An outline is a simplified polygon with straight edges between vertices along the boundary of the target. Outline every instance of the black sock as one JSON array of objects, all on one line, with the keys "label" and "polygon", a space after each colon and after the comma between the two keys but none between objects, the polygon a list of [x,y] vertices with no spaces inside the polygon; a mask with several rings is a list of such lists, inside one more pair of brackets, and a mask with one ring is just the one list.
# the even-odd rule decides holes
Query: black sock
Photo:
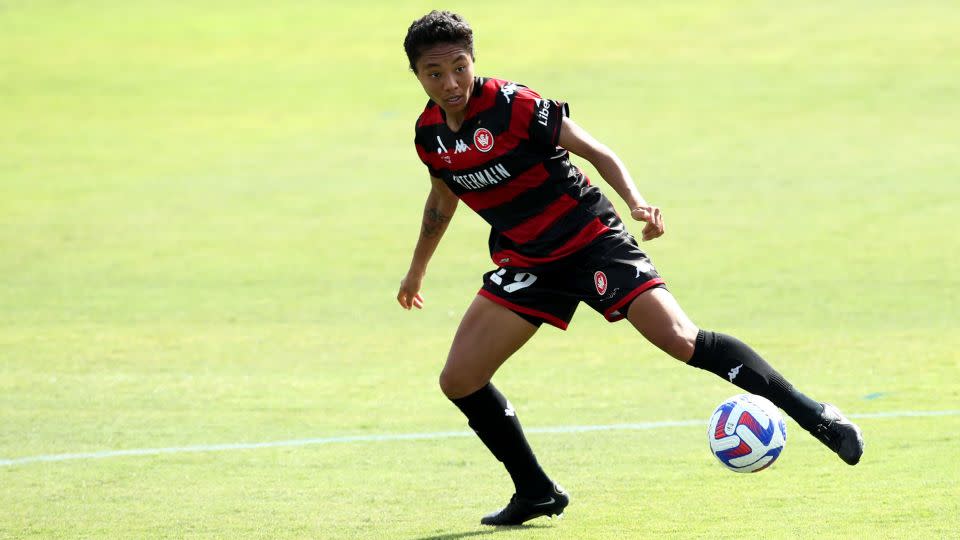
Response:
[{"label": "black sock", "polygon": [[503,463],[515,485],[518,496],[529,498],[537,497],[552,490],[553,484],[539,465],[523,433],[521,425],[511,404],[493,385],[489,384],[467,396],[451,400],[467,417],[469,425],[496,458]]},{"label": "black sock", "polygon": [[771,366],[751,348],[736,338],[720,333],[700,330],[697,337],[694,353],[688,364],[716,374],[750,393],[767,398],[794,419],[804,429],[810,430],[819,422],[822,405],[798,391]]}]

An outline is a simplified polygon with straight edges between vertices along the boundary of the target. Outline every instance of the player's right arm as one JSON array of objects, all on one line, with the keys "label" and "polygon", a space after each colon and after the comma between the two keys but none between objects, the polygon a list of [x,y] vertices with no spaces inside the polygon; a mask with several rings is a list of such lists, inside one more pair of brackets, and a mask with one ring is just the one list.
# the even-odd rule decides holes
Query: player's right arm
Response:
[{"label": "player's right arm", "polygon": [[402,308],[409,310],[413,307],[421,309],[423,305],[423,299],[420,293],[421,286],[429,261],[436,249],[457,207],[459,199],[446,185],[441,179],[431,176],[431,182],[432,186],[426,201],[420,235],[415,248],[409,270],[401,282],[397,299]]}]

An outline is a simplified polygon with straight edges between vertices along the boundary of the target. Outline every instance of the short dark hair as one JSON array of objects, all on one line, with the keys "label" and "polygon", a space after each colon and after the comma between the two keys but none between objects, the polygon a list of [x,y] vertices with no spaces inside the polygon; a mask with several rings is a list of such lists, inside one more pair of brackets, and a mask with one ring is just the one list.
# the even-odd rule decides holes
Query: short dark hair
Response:
[{"label": "short dark hair", "polygon": [[426,15],[414,21],[408,29],[404,43],[404,47],[409,61],[410,69],[416,73],[416,63],[426,48],[443,43],[453,43],[463,46],[474,59],[473,40],[473,30],[462,16],[453,12],[433,10]]}]

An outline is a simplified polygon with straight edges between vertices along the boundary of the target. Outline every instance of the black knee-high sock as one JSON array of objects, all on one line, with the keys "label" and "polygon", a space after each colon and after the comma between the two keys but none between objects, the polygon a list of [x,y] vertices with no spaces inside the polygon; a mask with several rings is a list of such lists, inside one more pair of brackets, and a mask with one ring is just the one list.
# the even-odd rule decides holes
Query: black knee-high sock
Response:
[{"label": "black knee-high sock", "polygon": [[553,485],[538,463],[523,433],[521,425],[511,404],[492,384],[488,384],[471,395],[451,400],[467,417],[469,425],[496,458],[503,463],[515,485],[517,494],[522,497],[532,498],[551,491]]},{"label": "black knee-high sock", "polygon": [[716,374],[750,393],[765,397],[783,410],[805,429],[810,430],[819,422],[822,406],[797,390],[749,346],[735,338],[724,334],[700,330],[697,337],[694,353],[688,364]]}]

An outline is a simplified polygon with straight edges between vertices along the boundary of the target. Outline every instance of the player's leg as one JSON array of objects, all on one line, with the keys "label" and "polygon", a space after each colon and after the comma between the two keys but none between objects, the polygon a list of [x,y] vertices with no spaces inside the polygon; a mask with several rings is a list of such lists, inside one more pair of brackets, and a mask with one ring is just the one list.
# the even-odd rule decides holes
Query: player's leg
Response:
[{"label": "player's leg", "polygon": [[537,326],[501,305],[478,295],[466,312],[457,331],[446,362],[440,377],[440,386],[443,392],[466,416],[470,426],[495,457],[502,462],[514,482],[516,494],[505,508],[484,518],[481,523],[493,525],[517,525],[534,517],[561,513],[568,501],[568,496],[550,480],[540,466],[525,437],[515,410],[510,402],[489,382],[496,370],[536,332]]},{"label": "player's leg", "polygon": [[478,294],[465,313],[458,327],[439,381],[441,389],[449,399],[456,400],[472,394],[487,384],[499,367],[534,335],[538,327],[506,308]]},{"label": "player's leg", "polygon": [[666,289],[654,288],[636,297],[629,307],[627,318],[644,337],[673,357],[690,365],[716,374],[750,393],[765,397],[782,409],[803,427],[840,456],[847,463],[853,465],[859,461],[863,448],[862,435],[858,427],[848,420],[832,405],[819,403],[800,392],[748,345],[733,337],[720,333],[702,330],[692,323],[672,295]]}]

